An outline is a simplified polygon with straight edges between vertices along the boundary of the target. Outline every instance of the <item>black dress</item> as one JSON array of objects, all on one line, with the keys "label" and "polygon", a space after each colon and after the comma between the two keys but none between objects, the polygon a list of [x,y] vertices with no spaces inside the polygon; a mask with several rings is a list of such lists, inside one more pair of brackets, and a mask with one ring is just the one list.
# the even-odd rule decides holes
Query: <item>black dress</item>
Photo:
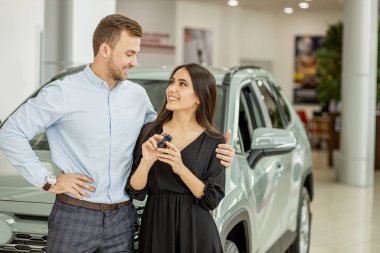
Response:
[{"label": "black dress", "polygon": [[[225,174],[225,169],[216,157],[215,150],[219,143],[224,143],[224,137],[213,137],[204,132],[180,152],[184,165],[198,178],[206,184],[203,197],[199,199],[195,198],[180,177],[173,172],[171,166],[165,163],[158,161],[153,165],[149,173],[147,187],[141,191],[135,191],[128,182],[126,189],[131,198],[142,200],[149,194],[142,218],[139,240],[139,252],[144,253],[222,253],[223,250],[217,228],[210,211],[216,208],[224,196]],[[136,147],[135,160],[131,174],[136,170],[141,159],[141,147]],[[160,134],[163,126],[155,128],[150,135]]]}]

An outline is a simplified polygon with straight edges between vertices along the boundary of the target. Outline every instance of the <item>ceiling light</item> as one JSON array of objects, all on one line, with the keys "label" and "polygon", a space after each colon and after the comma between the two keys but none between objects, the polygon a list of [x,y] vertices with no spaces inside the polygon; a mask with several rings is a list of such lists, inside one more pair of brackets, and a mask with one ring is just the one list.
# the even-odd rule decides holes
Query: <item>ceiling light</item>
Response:
[{"label": "ceiling light", "polygon": [[311,2],[313,0],[303,0],[306,2]]},{"label": "ceiling light", "polygon": [[228,0],[228,5],[234,7],[239,5],[239,1],[237,0]]},{"label": "ceiling light", "polygon": [[289,7],[285,7],[287,8],[284,8],[284,11],[283,9],[284,13],[288,14],[292,14],[294,12],[293,8]]},{"label": "ceiling light", "polygon": [[310,5],[308,4],[310,3],[305,2],[301,2],[298,4],[301,9],[308,9]]}]

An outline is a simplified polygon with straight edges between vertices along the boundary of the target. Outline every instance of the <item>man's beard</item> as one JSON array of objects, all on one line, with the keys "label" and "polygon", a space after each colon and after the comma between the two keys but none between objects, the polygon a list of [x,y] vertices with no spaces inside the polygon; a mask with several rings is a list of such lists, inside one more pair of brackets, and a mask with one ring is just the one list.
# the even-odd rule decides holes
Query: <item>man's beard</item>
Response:
[{"label": "man's beard", "polygon": [[109,71],[113,79],[117,81],[123,81],[127,79],[127,76],[125,75],[123,75],[123,71],[119,69],[118,68],[114,63],[113,61],[112,54],[111,57],[107,67],[108,67],[108,71]]}]

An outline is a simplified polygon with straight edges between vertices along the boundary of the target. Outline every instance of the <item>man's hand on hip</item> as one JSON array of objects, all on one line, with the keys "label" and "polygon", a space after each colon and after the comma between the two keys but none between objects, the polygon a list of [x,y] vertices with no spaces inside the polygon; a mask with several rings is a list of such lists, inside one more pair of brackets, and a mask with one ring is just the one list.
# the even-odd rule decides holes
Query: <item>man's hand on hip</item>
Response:
[{"label": "man's hand on hip", "polygon": [[93,180],[85,176],[78,174],[60,174],[57,178],[57,183],[50,188],[49,192],[55,193],[55,194],[70,193],[77,197],[78,199],[82,200],[82,196],[86,197],[87,198],[91,196],[83,190],[85,189],[88,190],[94,193],[96,189],[88,184],[89,183],[93,183]]}]

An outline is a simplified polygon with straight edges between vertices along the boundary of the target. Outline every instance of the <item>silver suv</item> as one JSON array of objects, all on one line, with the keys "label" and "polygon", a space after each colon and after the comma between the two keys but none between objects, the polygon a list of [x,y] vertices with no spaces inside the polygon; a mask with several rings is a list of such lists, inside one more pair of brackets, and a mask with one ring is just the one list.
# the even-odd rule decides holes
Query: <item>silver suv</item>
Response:
[{"label": "silver suv", "polygon": [[[310,147],[305,130],[297,115],[268,72],[255,67],[239,67],[230,69],[210,69],[218,83],[218,105],[216,119],[217,126],[221,132],[231,130],[230,144],[236,148],[236,157],[231,168],[226,169],[226,196],[213,213],[226,253],[242,253],[281,252],[304,253],[309,252],[311,219],[310,202],[313,197],[313,185],[312,164]],[[54,199],[53,195],[35,187],[26,182],[0,153],[0,252],[44,252],[47,238],[48,218]],[[129,72],[129,79],[142,85],[147,91],[156,110],[162,106],[164,94],[172,68],[135,68]],[[45,134],[41,133],[30,142],[41,161],[51,170],[57,172],[57,169],[51,161],[49,147]],[[65,71],[53,79],[62,78],[82,70],[83,66]],[[141,218],[144,202],[135,202]],[[136,241],[138,240],[139,220],[136,225]],[[39,93],[37,90],[31,97]]]}]

